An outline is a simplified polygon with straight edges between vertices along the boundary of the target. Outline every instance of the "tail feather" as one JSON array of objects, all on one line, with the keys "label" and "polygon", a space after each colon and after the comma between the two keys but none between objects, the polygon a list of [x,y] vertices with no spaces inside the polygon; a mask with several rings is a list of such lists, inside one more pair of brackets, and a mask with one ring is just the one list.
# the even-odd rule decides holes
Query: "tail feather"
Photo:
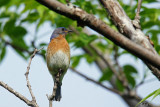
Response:
[{"label": "tail feather", "polygon": [[60,101],[61,97],[62,97],[61,94],[61,85],[58,81],[57,86],[57,88],[55,98],[56,101]]}]

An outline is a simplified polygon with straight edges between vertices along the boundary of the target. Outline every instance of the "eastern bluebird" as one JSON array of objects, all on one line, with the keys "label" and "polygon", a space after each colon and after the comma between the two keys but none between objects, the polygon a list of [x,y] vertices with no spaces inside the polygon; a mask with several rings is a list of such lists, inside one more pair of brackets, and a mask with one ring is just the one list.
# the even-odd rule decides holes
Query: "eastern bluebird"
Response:
[{"label": "eastern bluebird", "polygon": [[70,63],[70,48],[67,41],[66,42],[65,36],[66,36],[68,32],[72,32],[71,30],[67,30],[67,29],[63,27],[58,27],[60,28],[56,28],[52,34],[50,38],[50,42],[47,49],[46,58],[48,70],[49,70],[51,75],[52,75],[54,82],[54,86],[53,91],[55,88],[55,95],[54,100],[59,101],[60,101],[61,97],[61,90],[62,80],[65,74],[66,73]]}]

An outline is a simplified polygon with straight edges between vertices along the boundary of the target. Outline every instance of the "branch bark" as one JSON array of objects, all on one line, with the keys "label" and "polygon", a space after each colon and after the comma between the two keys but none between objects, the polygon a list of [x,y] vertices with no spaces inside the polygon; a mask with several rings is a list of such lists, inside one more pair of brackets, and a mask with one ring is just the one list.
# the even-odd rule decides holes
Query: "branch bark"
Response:
[{"label": "branch bark", "polygon": [[[77,20],[77,22],[82,23],[87,26],[91,28],[104,36],[123,48],[132,53],[143,60],[147,62],[149,62],[156,67],[160,69],[160,57],[156,54],[154,54],[133,42],[127,38],[125,37],[121,34],[115,31],[108,26],[101,20],[97,19],[94,15],[90,14],[89,14],[81,9],[74,6],[73,7],[69,6],[67,6],[55,0],[56,1],[50,0],[35,0],[38,2],[52,10],[60,14],[70,18],[74,20]],[[156,72],[156,76],[159,80],[160,78],[160,72]],[[138,32],[141,34],[141,32],[137,31]],[[129,31],[128,33],[130,33]]]},{"label": "branch bark", "polygon": [[[138,7],[136,15],[134,20],[132,22],[131,20],[126,14],[122,7],[120,5],[116,0],[99,0],[109,14],[111,18],[111,19],[117,27],[119,29],[120,33],[124,34],[126,36],[134,42],[140,45],[146,49],[151,52],[156,56],[158,56],[157,52],[155,50],[150,42],[145,35],[145,34],[141,31],[139,22],[140,24],[139,18],[140,20],[139,12],[140,14],[140,9],[142,1],[143,0],[138,0]],[[156,77],[160,80],[160,68],[157,66],[153,66],[155,65],[151,62],[141,58],[148,67]],[[149,55],[148,58],[150,57]]]},{"label": "branch bark", "polygon": [[42,48],[38,50],[38,48],[37,50],[36,48],[30,58],[29,63],[27,67],[27,70],[25,74],[27,83],[27,86],[29,90],[30,94],[32,98],[32,101],[31,101],[34,105],[34,107],[39,107],[37,103],[36,104],[36,99],[32,91],[30,83],[28,78],[30,67],[32,60],[36,54],[38,52],[42,49],[44,49]]},{"label": "branch bark", "polygon": [[23,101],[29,106],[35,107],[34,104],[25,97],[18,92],[16,91],[12,88],[6,84],[4,82],[0,81],[0,86],[1,86],[13,94],[21,100]]},{"label": "branch bark", "polygon": [[[0,81],[0,86],[4,87],[4,88],[13,94],[21,100],[25,102],[28,106],[35,107],[39,107],[37,103],[36,102],[35,96],[33,94],[30,83],[28,78],[30,66],[31,64],[31,62],[36,53],[40,51],[42,48],[41,49],[37,50],[39,49],[35,49],[33,54],[31,55],[29,63],[27,67],[27,70],[25,74],[27,83],[27,86],[31,95],[32,99],[31,101],[29,100],[18,92],[16,91],[12,88],[6,84],[4,82]],[[30,52],[26,50],[24,50],[27,52]],[[13,48],[15,48],[14,46]]]}]

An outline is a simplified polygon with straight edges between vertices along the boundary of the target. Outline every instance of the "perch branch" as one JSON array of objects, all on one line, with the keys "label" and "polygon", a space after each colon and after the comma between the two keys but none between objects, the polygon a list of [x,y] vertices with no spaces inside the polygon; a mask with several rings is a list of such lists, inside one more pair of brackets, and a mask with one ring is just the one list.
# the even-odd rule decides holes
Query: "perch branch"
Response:
[{"label": "perch branch", "polygon": [[[60,69],[59,68],[59,73],[58,74],[55,78],[54,81],[54,85],[52,95],[48,96],[48,95],[47,93],[47,97],[49,101],[49,107],[52,107],[52,102],[55,98],[57,89],[58,87],[58,83],[60,82],[60,78],[62,70]],[[60,101],[60,99],[56,99],[56,101]]]}]

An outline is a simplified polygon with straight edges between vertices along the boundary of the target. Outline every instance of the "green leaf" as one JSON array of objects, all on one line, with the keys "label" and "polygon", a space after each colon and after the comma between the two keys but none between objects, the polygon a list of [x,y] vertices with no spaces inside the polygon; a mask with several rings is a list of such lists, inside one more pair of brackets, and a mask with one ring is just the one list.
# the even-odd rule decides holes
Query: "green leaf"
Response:
[{"label": "green leaf", "polygon": [[11,1],[9,0],[0,0],[0,7],[5,5],[9,3]]},{"label": "green leaf", "polygon": [[25,28],[21,26],[15,26],[16,20],[17,19],[12,19],[10,20],[5,24],[4,29],[5,33],[7,34],[12,38],[22,38],[27,32]]},{"label": "green leaf", "polygon": [[137,68],[135,68],[131,65],[127,64],[129,65],[125,65],[124,64],[123,69],[126,74],[131,73],[138,73],[136,69]]},{"label": "green leaf", "polygon": [[38,46],[42,47],[48,45],[46,43],[42,43]]},{"label": "green leaf", "polygon": [[152,100],[158,96],[159,94],[160,96],[160,87],[155,93],[152,99]]},{"label": "green leaf", "polygon": [[110,48],[108,46],[110,45],[107,44],[101,43],[103,42],[99,42],[97,43],[96,44],[97,48],[101,49],[103,52],[107,51],[105,50]]},{"label": "green leaf", "polygon": [[128,81],[128,82],[131,86],[131,88],[134,88],[136,84],[135,78],[134,77],[130,75],[126,75],[126,77]]},{"label": "green leaf", "polygon": [[96,56],[94,57],[87,54],[84,54],[84,59],[85,57],[87,61],[90,65],[94,60],[95,62]]},{"label": "green leaf", "polygon": [[25,41],[21,38],[13,38],[11,43],[16,47],[20,49],[18,50],[28,50],[28,47]]},{"label": "green leaf", "polygon": [[[42,56],[44,60],[45,62],[46,60],[46,56],[45,58],[46,50],[43,49],[39,52],[44,56]],[[41,47],[40,46],[40,48],[41,48]]]},{"label": "green leaf", "polygon": [[25,55],[23,52],[18,49],[15,49],[15,50],[20,56],[26,60],[27,60],[28,57],[26,56]]},{"label": "green leaf", "polygon": [[0,52],[0,64],[4,58],[6,54],[6,47],[3,47]]},{"label": "green leaf", "polygon": [[72,25],[73,22],[74,21],[64,16],[58,15],[57,13],[57,15],[54,19],[54,20],[56,23],[56,27],[66,27],[66,28],[71,25]]},{"label": "green leaf", "polygon": [[107,81],[110,80],[113,74],[113,72],[108,68],[106,69],[105,69],[100,79],[99,78],[99,82]]},{"label": "green leaf", "polygon": [[135,77],[134,79],[133,74],[137,74],[138,73],[136,69],[131,65],[124,65],[123,68],[125,75],[128,81],[128,82],[133,89],[136,84]]},{"label": "green leaf", "polygon": [[118,89],[118,90],[122,92],[124,89],[123,85],[122,84],[119,80],[116,80],[116,85]]},{"label": "green leaf", "polygon": [[88,36],[87,34],[83,33],[82,32],[79,36],[79,40],[85,45],[87,45],[91,42],[97,38],[97,36],[96,35],[92,35]]},{"label": "green leaf", "polygon": [[146,100],[150,97],[154,95],[156,92],[160,90],[160,89],[158,89],[154,91],[148,95],[144,98],[137,104],[136,105],[135,107],[136,107],[141,103]]},{"label": "green leaf", "polygon": [[72,62],[72,66],[74,69],[77,65],[78,66],[79,63],[81,58],[84,56],[82,55],[77,55],[72,57],[71,58]]},{"label": "green leaf", "polygon": [[39,13],[36,11],[32,11],[34,12],[29,13],[27,17],[22,20],[22,22],[26,22],[33,23],[37,21],[40,17],[39,18]]},{"label": "green leaf", "polygon": [[19,37],[23,37],[27,32],[25,28],[21,26],[16,26],[14,29],[14,31],[12,33],[13,36]]},{"label": "green leaf", "polygon": [[14,30],[16,19],[12,19],[8,21],[7,21],[4,27],[4,30],[6,34],[11,35],[12,35],[12,33]]},{"label": "green leaf", "polygon": [[148,3],[146,4],[150,3],[157,2],[157,0],[147,0],[143,1],[143,3]]}]

